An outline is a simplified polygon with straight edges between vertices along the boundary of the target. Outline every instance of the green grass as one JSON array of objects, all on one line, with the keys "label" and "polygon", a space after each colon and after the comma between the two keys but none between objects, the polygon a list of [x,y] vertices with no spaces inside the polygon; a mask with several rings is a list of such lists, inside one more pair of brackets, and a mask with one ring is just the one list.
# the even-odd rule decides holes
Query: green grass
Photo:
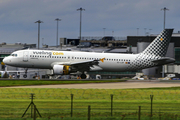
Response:
[{"label": "green grass", "polygon": [[121,79],[113,80],[52,80],[54,81],[50,80],[15,80],[17,79],[9,80],[5,80],[1,79],[0,82],[0,87],[4,87],[15,86],[20,86],[35,85],[49,85],[64,84],[75,84],[90,83],[102,83],[117,82],[122,82],[126,81],[126,79],[122,80]]},{"label": "green grass", "polygon": [[[150,95],[154,95],[153,102],[153,120],[161,118],[163,119],[167,118],[171,119],[172,117],[173,119],[177,116],[179,120],[180,112],[179,108],[180,106],[180,91],[178,87],[174,88],[164,88],[160,89],[156,88],[150,89],[128,89],[124,90],[120,89],[61,89],[53,88],[49,89],[43,88],[45,89],[39,88],[0,88],[0,118],[20,118],[30,103],[30,93],[34,93],[35,97],[34,102],[36,105],[43,118],[41,120],[49,118],[54,119],[61,119],[65,120],[72,119],[70,116],[71,108],[71,94],[73,94],[73,120],[83,119],[87,119],[87,109],[89,104],[91,107],[91,117],[93,120],[102,118],[103,119],[108,118],[113,120],[125,118],[124,119],[137,119],[138,111],[138,106],[141,106],[141,117],[144,119],[149,119],[150,111]],[[111,117],[111,98],[111,94],[113,94],[113,117]],[[29,109],[24,118],[30,118],[30,111]]]},{"label": "green grass", "polygon": [[[160,88],[138,89],[64,89],[52,88],[48,89],[44,88],[0,88],[0,119],[21,119],[22,115],[30,103],[30,93],[34,93],[35,97],[34,102],[36,105],[43,118],[39,119],[42,120],[50,119],[53,120],[57,119],[70,120],[81,120],[87,119],[87,110],[89,104],[91,107],[91,120],[97,120],[104,119],[113,120],[124,119],[122,120],[131,119],[137,119],[138,113],[138,106],[141,106],[141,116],[142,120],[150,119],[150,95],[154,95],[153,102],[153,120],[166,119],[180,119],[180,109],[179,111],[180,104],[180,87],[175,87],[171,88]],[[106,80],[102,81],[96,80],[92,81],[84,80],[78,81],[74,80],[70,81],[53,81],[31,80],[0,80],[0,86],[10,86],[29,85],[64,84],[78,83],[111,82],[121,82],[121,80]],[[73,118],[70,117],[71,107],[71,94],[73,94]],[[113,94],[113,117],[111,117],[111,94]],[[30,110],[28,110],[26,115],[22,118],[28,120],[30,117]]]}]

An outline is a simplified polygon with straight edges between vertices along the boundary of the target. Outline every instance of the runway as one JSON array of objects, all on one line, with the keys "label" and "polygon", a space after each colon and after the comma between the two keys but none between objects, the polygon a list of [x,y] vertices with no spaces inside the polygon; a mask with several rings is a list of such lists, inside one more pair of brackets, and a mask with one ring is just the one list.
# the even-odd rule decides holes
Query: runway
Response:
[{"label": "runway", "polygon": [[152,81],[129,81],[125,82],[105,83],[94,83],[78,84],[69,84],[53,85],[41,85],[25,86],[21,86],[9,87],[5,87],[8,88],[59,88],[76,89],[124,89],[141,88],[154,88],[171,87],[180,87],[180,82],[168,82]]}]

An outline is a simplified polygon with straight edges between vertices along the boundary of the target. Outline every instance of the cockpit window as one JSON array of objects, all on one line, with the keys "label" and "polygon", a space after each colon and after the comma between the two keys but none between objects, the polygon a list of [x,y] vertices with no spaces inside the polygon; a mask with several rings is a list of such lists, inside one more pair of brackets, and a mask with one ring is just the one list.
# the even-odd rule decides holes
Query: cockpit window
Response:
[{"label": "cockpit window", "polygon": [[13,54],[9,55],[12,56],[17,57],[17,54]]}]

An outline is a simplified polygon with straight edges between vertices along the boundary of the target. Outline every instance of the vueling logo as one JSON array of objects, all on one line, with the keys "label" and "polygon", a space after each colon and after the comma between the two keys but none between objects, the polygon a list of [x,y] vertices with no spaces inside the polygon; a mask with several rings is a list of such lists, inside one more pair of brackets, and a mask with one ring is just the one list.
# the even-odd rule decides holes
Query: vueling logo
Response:
[{"label": "vueling logo", "polygon": [[100,59],[101,63],[102,61],[103,63],[105,58]]},{"label": "vueling logo", "polygon": [[64,55],[64,53],[60,52],[52,52],[54,56],[55,55]]},{"label": "vueling logo", "polygon": [[161,41],[163,41],[163,38],[160,38]]}]

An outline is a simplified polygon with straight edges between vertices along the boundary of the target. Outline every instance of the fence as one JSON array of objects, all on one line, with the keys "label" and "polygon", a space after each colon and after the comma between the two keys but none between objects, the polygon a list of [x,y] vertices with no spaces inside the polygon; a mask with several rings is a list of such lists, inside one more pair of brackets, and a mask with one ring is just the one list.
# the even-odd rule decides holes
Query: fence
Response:
[{"label": "fence", "polygon": [[[71,118],[71,117],[79,119],[88,119],[89,115],[89,119],[110,118],[114,120],[119,119],[142,119],[140,120],[149,119],[157,120],[162,119],[180,119],[180,108],[179,110],[180,104],[180,91],[178,88],[174,89],[138,89],[122,90],[92,89],[14,89],[0,88],[0,118],[4,119],[5,118],[21,119],[25,118],[31,118],[31,112],[29,109],[23,118],[21,118],[23,114],[28,106],[30,102],[30,93],[34,93],[35,97],[34,102],[42,117],[43,118],[53,119],[58,118]],[[39,117],[37,113],[38,118]]]}]

